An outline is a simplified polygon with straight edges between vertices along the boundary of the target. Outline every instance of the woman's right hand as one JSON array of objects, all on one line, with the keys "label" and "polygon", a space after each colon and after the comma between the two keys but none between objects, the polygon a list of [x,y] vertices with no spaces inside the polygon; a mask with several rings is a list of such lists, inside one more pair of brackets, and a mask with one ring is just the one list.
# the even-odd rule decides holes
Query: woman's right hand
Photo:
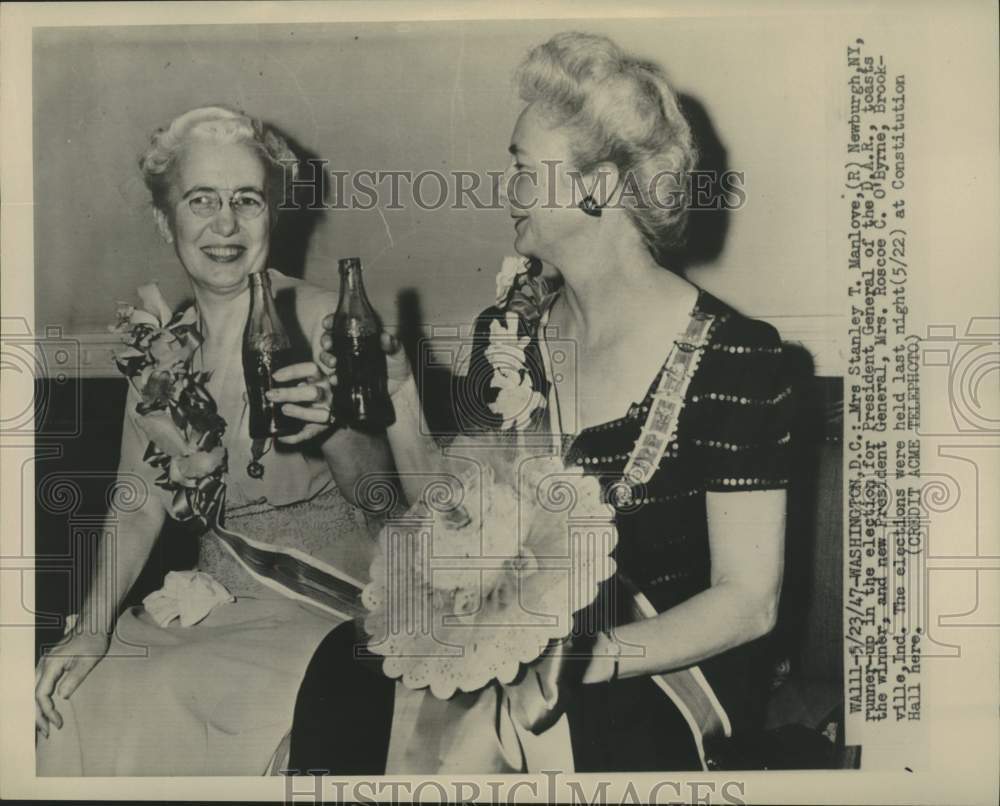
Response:
[{"label": "woman's right hand", "polygon": [[[412,376],[412,370],[405,352],[396,338],[387,332],[383,331],[380,342],[387,359],[388,393],[391,398],[398,392]],[[336,358],[333,352],[332,330],[334,321],[334,314],[329,314],[324,318],[323,323],[324,332],[321,338],[322,351],[318,356],[319,362],[329,377],[332,385],[336,385]]]},{"label": "woman's right hand", "polygon": [[111,637],[104,632],[90,633],[72,631],[43,657],[36,668],[35,707],[36,727],[47,739],[52,723],[60,730],[64,722],[62,716],[55,707],[53,695],[68,699],[85,678],[108,652]]}]

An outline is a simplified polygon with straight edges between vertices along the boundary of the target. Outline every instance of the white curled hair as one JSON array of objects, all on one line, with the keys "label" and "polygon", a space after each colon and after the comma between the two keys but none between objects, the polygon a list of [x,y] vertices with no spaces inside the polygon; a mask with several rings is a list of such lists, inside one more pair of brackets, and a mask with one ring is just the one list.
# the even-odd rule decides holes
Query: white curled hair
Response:
[{"label": "white curled hair", "polygon": [[641,234],[652,255],[662,263],[668,251],[683,244],[687,219],[689,176],[697,161],[697,151],[690,129],[661,67],[653,62],[633,57],[605,36],[576,32],[562,32],[530,51],[517,70],[516,79],[521,100],[539,105],[551,121],[570,130],[574,163],[585,174],[603,161],[615,164],[624,183],[621,202]]},{"label": "white curled hair", "polygon": [[170,192],[177,158],[186,144],[199,141],[220,144],[247,144],[256,149],[260,155],[268,176],[267,191],[272,220],[276,217],[281,198],[291,199],[291,184],[298,174],[298,159],[283,137],[271,127],[237,109],[221,105],[195,108],[176,117],[166,126],[155,130],[151,137],[150,144],[139,158],[139,166],[155,207],[170,217]]}]

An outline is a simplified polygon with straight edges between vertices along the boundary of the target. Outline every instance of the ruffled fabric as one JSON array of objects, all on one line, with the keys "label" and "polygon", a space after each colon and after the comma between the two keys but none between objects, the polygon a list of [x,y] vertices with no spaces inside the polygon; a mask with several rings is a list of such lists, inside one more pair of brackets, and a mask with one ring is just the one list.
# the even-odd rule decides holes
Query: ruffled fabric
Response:
[{"label": "ruffled fabric", "polygon": [[574,612],[593,603],[601,583],[615,573],[615,561],[610,557],[617,540],[612,509],[602,501],[598,482],[578,469],[566,469],[557,456],[518,457],[513,461],[494,458],[498,471],[488,465],[463,479],[464,499],[447,507],[420,504],[382,530],[369,584],[361,598],[369,613],[365,621],[371,651],[384,656],[383,672],[412,689],[427,687],[436,698],[449,698],[458,690],[471,693],[496,680],[507,684],[516,677],[521,664],[532,663],[552,641],[566,637],[571,631]]}]

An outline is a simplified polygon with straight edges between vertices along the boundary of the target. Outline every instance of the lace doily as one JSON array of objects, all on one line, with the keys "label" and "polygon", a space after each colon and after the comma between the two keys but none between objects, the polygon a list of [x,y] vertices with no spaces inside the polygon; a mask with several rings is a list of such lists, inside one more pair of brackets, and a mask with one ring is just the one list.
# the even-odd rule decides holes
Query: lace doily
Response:
[{"label": "lace doily", "polygon": [[615,561],[609,556],[618,541],[611,507],[602,501],[599,481],[551,456],[523,456],[480,466],[460,478],[461,501],[451,494],[435,495],[433,490],[404,516],[388,522],[379,535],[379,548],[371,569],[371,583],[363,590],[362,601],[369,613],[365,620],[371,651],[384,657],[383,672],[412,689],[428,687],[437,698],[448,698],[457,690],[476,691],[495,679],[508,684],[517,675],[520,664],[534,661],[552,640],[566,637],[571,631],[573,613],[594,601],[600,584],[615,572]]}]

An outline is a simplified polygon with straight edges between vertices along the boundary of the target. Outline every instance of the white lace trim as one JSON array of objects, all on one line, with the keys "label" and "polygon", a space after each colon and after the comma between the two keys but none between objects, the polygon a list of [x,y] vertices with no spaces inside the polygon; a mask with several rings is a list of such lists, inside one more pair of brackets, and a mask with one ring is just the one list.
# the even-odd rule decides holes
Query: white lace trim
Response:
[{"label": "white lace trim", "polygon": [[468,521],[456,526],[454,508],[440,511],[427,505],[417,505],[404,518],[391,520],[379,536],[379,548],[371,569],[372,582],[363,590],[362,602],[369,611],[365,624],[371,651],[384,657],[383,672],[413,689],[429,686],[433,695],[444,700],[457,690],[475,691],[494,679],[507,684],[516,677],[520,664],[533,662],[551,641],[570,634],[573,614],[595,600],[601,583],[616,573],[615,561],[609,556],[617,541],[613,510],[601,500],[599,481],[553,456],[521,458],[514,465],[517,481],[513,486],[486,472],[482,478],[463,479]]}]

